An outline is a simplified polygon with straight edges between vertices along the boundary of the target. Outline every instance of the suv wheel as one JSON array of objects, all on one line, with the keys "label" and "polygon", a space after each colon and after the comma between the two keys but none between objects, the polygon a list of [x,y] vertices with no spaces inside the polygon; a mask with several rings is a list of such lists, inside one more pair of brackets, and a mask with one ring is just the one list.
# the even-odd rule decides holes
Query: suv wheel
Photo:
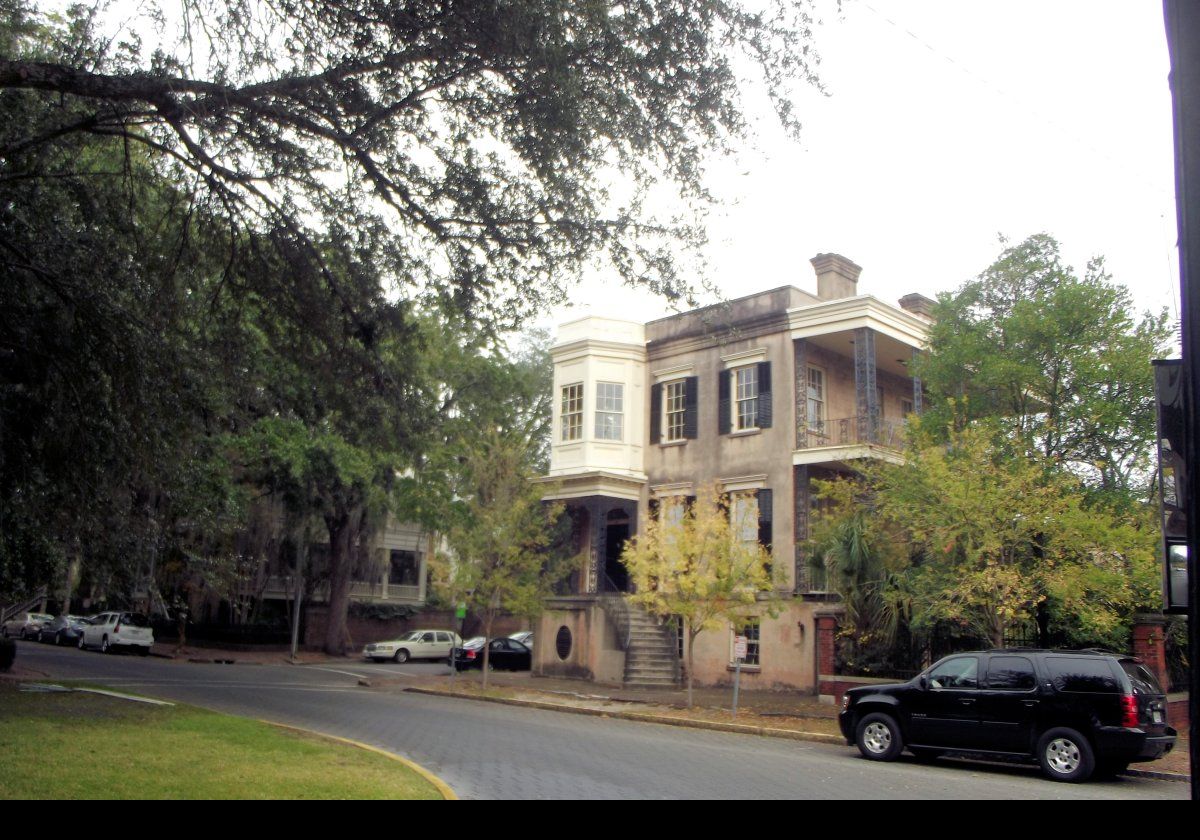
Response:
[{"label": "suv wheel", "polygon": [[406,649],[397,650],[393,658],[397,664],[402,664],[407,662],[409,658],[409,653]]},{"label": "suv wheel", "polygon": [[77,646],[79,650],[85,650],[86,646],[85,639],[83,634],[81,631],[77,642]]},{"label": "suv wheel", "polygon": [[1067,782],[1082,782],[1091,776],[1095,767],[1094,755],[1088,740],[1075,730],[1063,727],[1047,730],[1038,741],[1038,759],[1044,773],[1053,780]]},{"label": "suv wheel", "polygon": [[108,637],[104,636],[101,643],[100,651],[105,654],[110,653],[112,649],[110,645]]},{"label": "suv wheel", "polygon": [[892,716],[882,713],[872,713],[863,717],[856,728],[856,742],[860,752],[866,759],[882,761],[891,761],[896,759],[903,749],[903,741],[898,724]]}]

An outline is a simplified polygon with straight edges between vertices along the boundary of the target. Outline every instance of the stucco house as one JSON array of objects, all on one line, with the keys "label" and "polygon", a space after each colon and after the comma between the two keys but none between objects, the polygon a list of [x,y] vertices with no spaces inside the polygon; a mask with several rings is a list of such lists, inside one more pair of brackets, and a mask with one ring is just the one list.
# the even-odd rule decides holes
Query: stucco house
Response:
[{"label": "stucco house", "polygon": [[791,285],[647,323],[588,317],[561,325],[553,350],[555,402],[547,499],[561,500],[572,519],[579,565],[559,596],[548,601],[538,629],[535,672],[651,686],[679,680],[680,653],[675,633],[627,601],[629,585],[620,557],[623,544],[654,509],[691,495],[704,483],[717,482],[745,518],[758,521],[758,537],[785,571],[783,612],[739,628],[701,633],[696,642],[696,681],[720,684],[730,678],[734,630],[747,634],[751,643],[742,679],[755,686],[817,689],[816,618],[835,609],[804,558],[814,479],[847,470],[860,458],[899,459],[900,431],[907,415],[921,411],[922,387],[907,368],[926,343],[932,300],[918,294],[908,295],[896,306],[858,292],[859,266],[837,254],[821,254],[811,260],[816,276],[816,295]]}]

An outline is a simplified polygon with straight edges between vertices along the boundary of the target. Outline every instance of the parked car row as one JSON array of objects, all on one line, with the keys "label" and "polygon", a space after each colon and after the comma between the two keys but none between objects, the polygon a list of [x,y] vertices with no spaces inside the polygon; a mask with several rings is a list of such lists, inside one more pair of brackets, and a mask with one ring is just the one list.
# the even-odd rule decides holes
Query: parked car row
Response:
[{"label": "parked car row", "polygon": [[57,617],[39,613],[22,613],[0,626],[0,633],[5,637],[13,636],[57,645],[70,644],[82,649],[92,647],[107,652],[123,647],[134,650],[141,655],[147,655],[154,642],[152,629],[149,620],[138,612],[112,611],[86,617],[65,614]]},{"label": "parked car row", "polygon": [[508,637],[498,637],[488,642],[482,635],[465,641],[451,630],[413,630],[394,640],[374,642],[366,645],[362,652],[364,658],[380,662],[388,660],[403,663],[414,660],[453,661],[458,670],[482,666],[484,644],[488,646],[488,661],[492,668],[511,670],[531,670],[533,631],[519,631]]}]

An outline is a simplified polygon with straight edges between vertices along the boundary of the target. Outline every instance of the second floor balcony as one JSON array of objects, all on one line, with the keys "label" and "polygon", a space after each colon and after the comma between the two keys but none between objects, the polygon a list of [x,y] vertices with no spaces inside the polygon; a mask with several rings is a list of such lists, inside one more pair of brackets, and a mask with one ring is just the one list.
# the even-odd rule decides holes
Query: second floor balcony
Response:
[{"label": "second floor balcony", "polygon": [[850,460],[866,457],[876,457],[899,462],[906,431],[906,422],[902,420],[857,415],[807,423],[798,432],[794,464],[809,464]]}]

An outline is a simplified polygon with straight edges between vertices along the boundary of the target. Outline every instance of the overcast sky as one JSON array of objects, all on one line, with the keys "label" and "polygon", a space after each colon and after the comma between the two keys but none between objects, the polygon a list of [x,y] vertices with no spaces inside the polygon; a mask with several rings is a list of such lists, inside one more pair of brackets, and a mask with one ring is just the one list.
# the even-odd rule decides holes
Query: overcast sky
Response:
[{"label": "overcast sky", "polygon": [[[769,119],[759,120],[757,147],[713,168],[710,182],[727,204],[711,218],[711,279],[728,299],[789,283],[816,291],[809,258],[820,252],[835,251],[864,266],[858,290],[892,302],[908,292],[947,292],[980,272],[999,254],[999,234],[1016,241],[1039,231],[1059,238],[1065,259],[1081,271],[1091,255],[1104,254],[1113,278],[1131,288],[1138,310],[1166,308],[1177,318],[1178,294],[1169,67],[1160,2],[1080,1],[844,0],[840,14],[831,2],[815,35],[827,97],[812,92],[796,104],[805,127],[799,144],[789,141]],[[669,313],[663,301],[596,278],[577,291],[580,307],[549,312],[544,327],[590,313],[647,320]]]}]

